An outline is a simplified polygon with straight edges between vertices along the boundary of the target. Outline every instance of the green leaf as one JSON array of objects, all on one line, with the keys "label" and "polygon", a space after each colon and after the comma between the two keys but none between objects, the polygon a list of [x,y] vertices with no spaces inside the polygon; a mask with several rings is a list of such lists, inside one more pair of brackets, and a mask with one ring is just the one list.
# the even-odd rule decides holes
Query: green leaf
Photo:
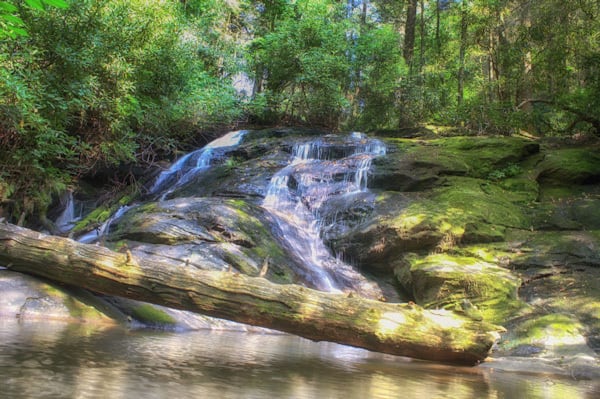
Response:
[{"label": "green leaf", "polygon": [[11,30],[15,35],[20,36],[25,36],[23,37],[29,36],[27,31],[24,29],[17,27],[13,27]]},{"label": "green leaf", "polygon": [[16,26],[24,26],[24,24],[23,20],[19,17],[12,15],[4,14],[0,14],[0,18],[4,19],[5,20],[10,24]]},{"label": "green leaf", "polygon": [[2,10],[8,12],[14,12],[18,10],[18,8],[12,4],[8,3],[9,2],[0,1],[0,10]]},{"label": "green leaf", "polygon": [[44,8],[41,0],[25,0],[25,1],[29,7],[40,10],[44,10]]},{"label": "green leaf", "polygon": [[59,8],[67,8],[69,5],[66,1],[62,0],[43,0],[43,2],[51,6]]}]

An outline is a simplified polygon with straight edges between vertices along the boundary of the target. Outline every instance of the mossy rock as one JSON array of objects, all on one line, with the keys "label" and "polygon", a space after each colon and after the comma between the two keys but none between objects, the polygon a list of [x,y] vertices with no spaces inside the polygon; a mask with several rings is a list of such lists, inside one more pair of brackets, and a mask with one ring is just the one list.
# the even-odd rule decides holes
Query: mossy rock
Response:
[{"label": "mossy rock", "polygon": [[5,317],[16,318],[21,321],[36,320],[52,320],[101,324],[115,324],[119,321],[124,320],[124,316],[114,309],[85,290],[77,289],[68,289],[30,276],[6,270],[0,270],[0,316]]},{"label": "mossy rock", "polygon": [[600,230],[592,231],[513,231],[509,239],[514,242],[511,246],[510,267],[520,269],[561,266],[589,266],[600,267]]},{"label": "mossy rock", "polygon": [[[478,225],[485,224],[501,230],[505,228],[529,228],[531,223],[526,212],[519,203],[520,195],[504,189],[499,185],[483,180],[470,178],[450,177],[447,181],[447,186],[434,190],[431,200],[435,202],[438,209],[437,213],[441,225],[447,225],[455,234],[466,231],[468,223]],[[494,234],[490,238],[491,242],[498,235]]]},{"label": "mossy rock", "polygon": [[343,252],[359,262],[360,266],[366,268],[388,270],[398,256],[407,251],[448,251],[460,244],[500,242],[505,240],[507,229],[530,229],[532,224],[528,210],[519,204],[520,196],[488,181],[474,178],[452,176],[446,178],[446,185],[437,188],[425,195],[382,193],[374,204],[374,217],[346,234],[332,241],[332,246],[337,250]]},{"label": "mossy rock", "polygon": [[584,335],[586,330],[585,326],[573,314],[562,313],[549,314],[527,317],[518,322],[511,328],[509,333],[505,335],[499,345],[501,350],[513,354],[522,354],[526,348],[538,348],[537,351],[530,349],[531,354],[550,351],[552,355],[573,355],[590,349],[586,347]]},{"label": "mossy rock", "polygon": [[539,152],[539,145],[529,140],[513,137],[452,137],[427,141],[426,146],[416,147],[408,153],[413,155],[421,162],[425,164],[438,164],[446,174],[460,174],[464,170],[465,174],[472,177],[486,178],[493,170],[505,167],[512,163],[518,163]]},{"label": "mossy rock", "polygon": [[534,271],[559,267],[567,267],[572,268],[584,266],[600,268],[600,231],[596,230],[588,231],[545,231],[511,230],[507,233],[507,238],[505,242],[472,244],[455,248],[451,252],[461,255],[475,257],[485,261],[499,263],[503,266],[514,270],[525,271],[529,269]]},{"label": "mossy rock", "polygon": [[506,192],[510,192],[511,197],[511,201],[521,204],[526,205],[537,200],[540,194],[540,189],[538,183],[530,177],[524,176],[512,177],[500,180],[496,184]]},{"label": "mossy rock", "polygon": [[600,197],[592,196],[584,196],[573,192],[574,196],[569,195],[565,198],[557,198],[552,201],[548,201],[537,204],[533,210],[533,227],[537,230],[600,230]]},{"label": "mossy rock", "polygon": [[600,183],[600,156],[598,149],[582,148],[567,148],[565,149],[555,149],[547,151],[543,160],[537,167],[537,179],[540,184],[555,186],[582,185]]},{"label": "mossy rock", "polygon": [[78,221],[72,229],[71,234],[77,235],[82,233],[93,229],[98,227],[108,220],[111,216],[118,208],[117,206],[110,207],[108,206],[100,206],[91,212],[82,219]]},{"label": "mossy rock", "polygon": [[131,316],[141,323],[146,324],[152,326],[173,326],[176,324],[176,320],[164,311],[150,304],[140,304],[133,308],[132,311]]},{"label": "mossy rock", "polygon": [[258,275],[265,262],[270,262],[265,277],[275,282],[288,283],[294,281],[295,261],[291,259],[282,247],[279,239],[269,228],[272,222],[262,208],[243,200],[214,198],[180,198],[178,199],[147,204],[130,210],[113,224],[107,237],[107,245],[116,247],[126,243],[136,256],[158,258],[163,254],[166,262],[193,267],[223,269],[231,267],[248,275]]},{"label": "mossy rock", "polygon": [[494,264],[475,258],[442,254],[435,254],[422,257],[412,254],[406,256],[403,265],[396,268],[396,274],[401,285],[408,291],[412,293],[417,303],[427,308],[444,308],[463,312],[474,318],[480,318],[492,323],[502,324],[508,316],[512,315],[523,305],[516,295],[521,281],[507,270]]},{"label": "mossy rock", "polygon": [[130,204],[138,198],[139,198],[140,194],[138,186],[133,185],[127,187],[127,188],[93,210],[76,223],[70,233],[71,236],[78,236],[98,228],[117,212],[120,208]]}]

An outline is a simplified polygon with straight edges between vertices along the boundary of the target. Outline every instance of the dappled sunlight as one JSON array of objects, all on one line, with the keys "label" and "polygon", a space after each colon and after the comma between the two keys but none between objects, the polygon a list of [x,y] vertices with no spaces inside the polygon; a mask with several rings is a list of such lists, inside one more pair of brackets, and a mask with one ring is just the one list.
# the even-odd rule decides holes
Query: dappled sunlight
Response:
[{"label": "dappled sunlight", "polygon": [[445,329],[454,328],[460,328],[464,325],[465,321],[456,317],[456,316],[453,312],[446,310],[431,310],[423,313],[423,317],[433,323],[436,324]]},{"label": "dappled sunlight", "polygon": [[427,217],[427,215],[423,214],[418,214],[414,215],[403,215],[402,220],[402,227],[406,229],[410,229],[411,227],[416,226],[423,222]]},{"label": "dappled sunlight", "polygon": [[322,307],[317,303],[311,301],[305,300],[306,301],[302,302],[298,308],[298,312],[303,318],[306,317],[311,318],[315,315],[319,316],[322,312]]},{"label": "dappled sunlight", "polygon": [[398,327],[402,325],[406,322],[406,317],[404,314],[396,312],[387,312],[382,315],[378,324],[378,331],[384,335],[393,334]]}]

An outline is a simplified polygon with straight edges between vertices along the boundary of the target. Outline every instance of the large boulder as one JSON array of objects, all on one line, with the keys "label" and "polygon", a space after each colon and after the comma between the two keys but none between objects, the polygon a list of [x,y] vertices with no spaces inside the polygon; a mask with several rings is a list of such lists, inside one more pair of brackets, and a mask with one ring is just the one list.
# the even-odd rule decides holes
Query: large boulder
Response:
[{"label": "large boulder", "polygon": [[539,144],[524,139],[508,137],[502,138],[478,137],[451,137],[424,141],[420,140],[392,139],[385,140],[389,148],[387,156],[374,160],[370,183],[370,188],[397,191],[420,191],[431,188],[440,183],[440,176],[466,176],[486,178],[501,174],[504,170],[538,153],[540,148]]},{"label": "large boulder", "polygon": [[410,254],[405,256],[402,263],[396,267],[395,272],[402,287],[411,293],[416,303],[427,308],[441,308],[454,310],[465,313],[474,318],[484,319],[490,322],[500,324],[504,322],[507,318],[524,305],[518,298],[517,292],[520,285],[520,280],[508,270],[495,264],[472,257],[460,256],[445,254],[435,254],[424,256]]},{"label": "large boulder", "polygon": [[293,282],[297,277],[294,272],[297,268],[297,262],[289,256],[282,247],[280,240],[271,229],[274,223],[263,209],[244,200],[215,198],[180,198],[171,200],[145,204],[130,210],[112,224],[106,239],[113,248],[132,251],[135,255],[143,257],[158,257],[179,266],[196,267],[206,269],[227,270],[231,268],[249,275],[259,275],[267,262],[264,272],[266,277],[276,282],[286,283]]},{"label": "large boulder", "polygon": [[531,224],[526,210],[516,202],[520,197],[489,181],[468,177],[444,177],[444,184],[426,193],[382,193],[375,202],[372,217],[346,234],[331,240],[331,245],[337,250],[356,260],[363,269],[392,270],[397,258],[407,251],[419,251],[444,250],[459,244],[496,242],[504,240],[507,229],[529,229]]},{"label": "large boulder", "polygon": [[114,308],[105,303],[84,290],[67,288],[51,282],[41,280],[27,275],[0,269],[0,318],[17,319],[21,322],[26,322],[40,320],[50,320],[68,322],[81,322],[113,325],[120,321],[124,321],[125,316]]}]

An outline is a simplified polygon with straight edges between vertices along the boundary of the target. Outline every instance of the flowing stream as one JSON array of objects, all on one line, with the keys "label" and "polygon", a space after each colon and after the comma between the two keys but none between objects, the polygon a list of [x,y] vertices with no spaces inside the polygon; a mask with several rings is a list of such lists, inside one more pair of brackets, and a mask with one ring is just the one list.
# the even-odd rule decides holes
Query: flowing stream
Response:
[{"label": "flowing stream", "polygon": [[90,326],[39,322],[22,322],[0,319],[0,397],[7,399],[34,398],[83,398],[87,399],[164,398],[272,398],[307,399],[320,398],[339,399],[435,398],[472,399],[526,398],[531,399],[580,399],[600,397],[599,381],[576,381],[568,376],[555,376],[530,372],[517,373],[494,370],[493,366],[472,368],[452,367],[410,360],[330,343],[317,343],[289,335],[250,334],[227,332],[218,333],[202,331],[187,333],[173,333],[143,330],[131,331],[119,328],[95,329]]}]

